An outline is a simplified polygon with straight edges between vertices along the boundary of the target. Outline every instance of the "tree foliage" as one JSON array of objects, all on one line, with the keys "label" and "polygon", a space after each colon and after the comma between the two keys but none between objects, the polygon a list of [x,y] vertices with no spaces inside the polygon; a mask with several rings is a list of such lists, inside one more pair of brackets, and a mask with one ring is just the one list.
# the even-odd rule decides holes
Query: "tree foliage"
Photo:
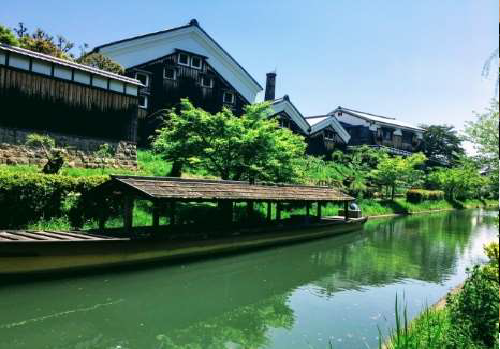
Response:
[{"label": "tree foliage", "polygon": [[422,153],[417,153],[405,158],[397,156],[391,158],[388,154],[383,154],[376,168],[371,171],[371,176],[379,185],[387,187],[391,189],[391,199],[394,200],[395,192],[397,188],[402,186],[411,187],[418,186],[420,183],[423,175],[423,171],[417,168],[425,162],[426,158]]},{"label": "tree foliage", "polygon": [[234,116],[231,110],[227,109],[215,114],[211,114],[199,108],[195,108],[187,99],[182,99],[179,114],[172,111],[167,113],[165,125],[159,132],[153,143],[153,148],[156,152],[161,153],[166,160],[173,161],[184,166],[199,166],[203,168],[210,174],[226,179],[240,180],[291,181],[301,176],[299,162],[304,155],[306,146],[302,137],[294,134],[290,130],[279,128],[276,120],[270,118],[269,104],[265,103],[254,104],[245,107],[245,113],[239,117]]},{"label": "tree foliage", "polygon": [[461,145],[461,140],[453,126],[443,125],[422,125],[420,126],[426,130],[423,137],[422,147],[422,151],[428,159],[435,159],[451,165],[455,165],[459,158],[465,153],[463,148]]},{"label": "tree foliage", "polygon": [[13,46],[18,46],[19,42],[13,32],[8,28],[1,25],[0,26],[0,43],[7,44]]},{"label": "tree foliage", "polygon": [[499,165],[499,105],[498,100],[492,100],[489,108],[483,113],[476,113],[476,120],[467,123],[465,131],[466,139],[473,143],[477,152],[475,156],[481,166],[481,170],[488,176],[490,185],[488,190],[498,197]]},{"label": "tree foliage", "polygon": [[48,135],[44,135],[33,133],[27,136],[26,141],[26,145],[36,148],[38,148],[42,150],[47,160],[47,161],[43,168],[42,167],[42,172],[46,174],[57,174],[63,165],[64,161],[61,150],[56,148],[56,144],[54,139]]},{"label": "tree foliage", "polygon": [[77,63],[83,64],[89,66],[117,74],[124,74],[124,68],[118,63],[112,60],[108,57],[103,55],[100,53],[91,53],[89,54],[85,54],[77,59]]},{"label": "tree foliage", "polygon": [[471,198],[481,198],[489,194],[485,191],[485,187],[488,183],[488,178],[481,176],[479,169],[473,160],[464,156],[459,162],[458,166],[451,168],[441,168],[429,173],[426,179],[426,185],[431,189],[440,189],[444,191],[447,198],[451,200]]}]

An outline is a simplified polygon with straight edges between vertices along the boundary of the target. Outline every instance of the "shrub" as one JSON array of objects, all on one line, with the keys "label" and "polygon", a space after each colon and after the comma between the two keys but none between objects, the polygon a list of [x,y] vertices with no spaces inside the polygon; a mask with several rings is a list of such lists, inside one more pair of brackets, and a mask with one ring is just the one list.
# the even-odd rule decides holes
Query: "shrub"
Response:
[{"label": "shrub", "polygon": [[68,212],[74,207],[75,202],[79,201],[81,196],[96,186],[104,182],[109,177],[105,176],[75,177],[56,175],[48,175],[36,173],[10,173],[6,171],[0,171],[0,227],[4,228],[23,227],[27,226],[30,222],[34,222],[44,218],[59,217]]},{"label": "shrub", "polygon": [[443,200],[444,198],[444,192],[439,190],[430,190],[416,189],[412,189],[407,191],[406,197],[408,202],[417,203],[419,203],[423,201],[432,201]]},{"label": "shrub", "polygon": [[497,347],[498,332],[499,330],[497,317],[499,312],[498,283],[498,279],[490,279],[481,266],[475,266],[470,273],[469,277],[465,283],[462,291],[454,296],[448,296],[447,301],[447,305],[450,311],[450,318],[452,326],[451,333],[448,337],[449,341],[448,347],[458,347],[462,343],[468,343],[468,347],[473,347],[475,346],[489,348]]}]

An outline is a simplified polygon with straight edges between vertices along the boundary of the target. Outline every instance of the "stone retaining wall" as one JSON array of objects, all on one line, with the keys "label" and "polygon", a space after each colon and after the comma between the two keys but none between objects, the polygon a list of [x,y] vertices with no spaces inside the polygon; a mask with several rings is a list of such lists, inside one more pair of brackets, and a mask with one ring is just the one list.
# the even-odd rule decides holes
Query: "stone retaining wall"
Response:
[{"label": "stone retaining wall", "polygon": [[0,164],[33,164],[42,165],[46,163],[46,158],[42,149],[30,147],[25,145],[27,135],[34,133],[43,133],[55,139],[57,148],[61,149],[65,160],[65,164],[73,167],[96,168],[101,166],[101,160],[94,155],[101,144],[107,143],[113,156],[105,161],[107,167],[120,168],[128,168],[135,169],[137,165],[136,156],[136,144],[131,142],[103,140],[46,132],[41,132],[0,127]]}]

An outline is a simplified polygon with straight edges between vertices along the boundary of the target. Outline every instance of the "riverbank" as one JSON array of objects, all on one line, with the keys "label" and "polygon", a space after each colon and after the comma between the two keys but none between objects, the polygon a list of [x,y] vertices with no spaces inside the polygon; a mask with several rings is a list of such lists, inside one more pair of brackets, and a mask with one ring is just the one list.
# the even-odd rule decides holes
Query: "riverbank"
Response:
[{"label": "riverbank", "polygon": [[396,328],[383,345],[378,346],[383,349],[424,348],[432,349],[449,348],[466,348],[479,349],[496,348],[498,344],[498,298],[499,294],[498,271],[498,243],[491,243],[484,249],[490,260],[485,266],[475,266],[468,273],[468,277],[465,282],[455,287],[436,303],[426,309],[414,319],[409,322],[407,318],[406,303],[401,311],[396,298]]}]

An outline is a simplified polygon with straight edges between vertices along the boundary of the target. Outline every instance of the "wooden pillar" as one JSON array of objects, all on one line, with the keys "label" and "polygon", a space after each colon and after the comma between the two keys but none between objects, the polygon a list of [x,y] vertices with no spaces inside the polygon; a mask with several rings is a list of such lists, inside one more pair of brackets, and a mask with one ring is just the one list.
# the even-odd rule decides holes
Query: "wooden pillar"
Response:
[{"label": "wooden pillar", "polygon": [[253,211],[254,205],[253,201],[249,200],[248,202],[247,200],[247,207],[246,205],[247,211],[247,219],[249,220],[251,219],[253,215]]},{"label": "wooden pillar", "polygon": [[281,219],[281,203],[279,202],[277,202],[276,207],[276,220],[279,222]]},{"label": "wooden pillar", "polygon": [[349,207],[349,203],[348,201],[344,201],[344,217],[346,221],[349,219],[349,210],[348,212]]},{"label": "wooden pillar", "polygon": [[271,209],[271,202],[267,202],[267,221],[270,222],[272,218],[271,215],[272,210]]},{"label": "wooden pillar", "polygon": [[309,201],[307,202],[306,203],[306,215],[309,219],[310,213],[310,206],[311,206]]},{"label": "wooden pillar", "polygon": [[176,207],[176,203],[175,201],[171,201],[170,204],[170,225],[175,225],[175,219]]},{"label": "wooden pillar", "polygon": [[107,219],[106,218],[104,215],[100,215],[102,216],[99,216],[99,230],[101,230],[101,231],[105,229],[105,224]]},{"label": "wooden pillar", "polygon": [[153,203],[152,218],[152,223],[153,227],[157,228],[159,227],[160,219],[160,207],[158,202],[154,201]]},{"label": "wooden pillar", "polygon": [[317,215],[318,219],[321,219],[321,202],[318,201],[317,204]]},{"label": "wooden pillar", "polygon": [[123,210],[123,216],[124,230],[127,234],[132,232],[133,220],[133,216],[134,200],[133,196],[129,195],[125,195],[124,197]]}]

